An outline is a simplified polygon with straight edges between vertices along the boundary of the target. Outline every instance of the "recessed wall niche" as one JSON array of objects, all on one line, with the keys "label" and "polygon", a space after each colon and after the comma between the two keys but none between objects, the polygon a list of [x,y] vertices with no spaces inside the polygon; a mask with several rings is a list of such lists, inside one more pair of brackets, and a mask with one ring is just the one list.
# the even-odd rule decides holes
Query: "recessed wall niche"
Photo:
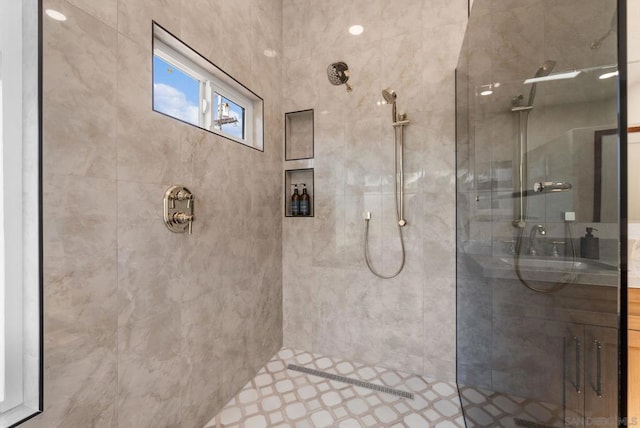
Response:
[{"label": "recessed wall niche", "polygon": [[293,160],[308,159],[314,158],[314,109],[285,113],[285,161]]},{"label": "recessed wall niche", "polygon": [[[285,170],[285,217],[314,217],[314,168],[306,168],[302,169]],[[302,200],[303,189],[305,189],[308,196],[308,209],[306,212],[302,207],[302,202],[297,210],[293,208],[293,202],[294,187],[297,186],[299,196]]]}]

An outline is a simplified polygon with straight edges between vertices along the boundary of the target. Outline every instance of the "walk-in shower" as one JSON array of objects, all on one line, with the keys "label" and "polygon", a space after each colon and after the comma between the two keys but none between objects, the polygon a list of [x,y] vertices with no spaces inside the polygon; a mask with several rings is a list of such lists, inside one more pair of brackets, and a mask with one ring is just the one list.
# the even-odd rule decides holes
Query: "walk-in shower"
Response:
[{"label": "walk-in shower", "polygon": [[[620,240],[618,139],[612,138],[603,143],[603,135],[619,135],[620,99],[616,79],[598,79],[600,74],[618,64],[614,32],[602,39],[612,26],[610,17],[616,14],[616,0],[585,0],[577,10],[565,1],[535,3],[504,0],[475,0],[456,72],[456,116],[457,238],[456,242],[457,332],[457,380],[467,427],[493,426],[582,427],[595,424],[605,427],[618,427],[619,405],[619,318],[621,273]],[[594,252],[578,244],[581,234],[586,241],[594,227],[599,230]],[[600,49],[591,49],[590,42],[600,40]],[[488,94],[480,89],[489,85],[494,89]],[[611,210],[605,218],[599,214]]]},{"label": "walk-in shower", "polygon": [[392,104],[392,123],[394,135],[394,197],[397,227],[399,239],[401,247],[401,258],[399,266],[392,274],[386,275],[381,273],[374,268],[369,253],[369,224],[371,220],[371,212],[364,212],[365,229],[364,250],[365,261],[370,271],[379,278],[386,279],[390,279],[395,277],[401,272],[404,267],[406,258],[406,252],[402,230],[407,223],[404,217],[404,127],[410,123],[405,114],[397,113],[397,108],[396,103],[397,93],[392,88],[386,88],[381,92],[387,104]]}]

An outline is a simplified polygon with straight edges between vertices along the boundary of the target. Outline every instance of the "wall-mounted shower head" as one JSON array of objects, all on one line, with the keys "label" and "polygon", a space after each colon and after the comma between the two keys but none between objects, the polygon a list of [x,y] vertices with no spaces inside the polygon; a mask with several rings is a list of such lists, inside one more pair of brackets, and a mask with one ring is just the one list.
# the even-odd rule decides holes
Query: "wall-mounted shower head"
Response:
[{"label": "wall-mounted shower head", "polygon": [[544,77],[549,75],[556,64],[556,62],[552,60],[547,60],[542,64],[536,72],[534,77],[538,78],[539,77]]},{"label": "wall-mounted shower head", "polygon": [[345,62],[340,61],[335,63],[330,64],[327,69],[327,74],[329,82],[334,85],[337,86],[345,84],[348,92],[352,92],[352,88],[347,82],[350,76],[348,67]]},{"label": "wall-mounted shower head", "polygon": [[395,122],[397,121],[396,106],[396,102],[397,94],[394,89],[389,88],[385,88],[382,92],[383,97],[388,104],[392,104],[392,121]]},{"label": "wall-mounted shower head", "polygon": [[[547,60],[539,67],[534,76],[535,78],[544,77],[549,75],[556,64],[556,62],[552,60]],[[537,83],[533,83],[531,87],[527,106],[528,105],[529,107],[533,106],[533,102],[535,98],[536,91],[536,87]]]}]

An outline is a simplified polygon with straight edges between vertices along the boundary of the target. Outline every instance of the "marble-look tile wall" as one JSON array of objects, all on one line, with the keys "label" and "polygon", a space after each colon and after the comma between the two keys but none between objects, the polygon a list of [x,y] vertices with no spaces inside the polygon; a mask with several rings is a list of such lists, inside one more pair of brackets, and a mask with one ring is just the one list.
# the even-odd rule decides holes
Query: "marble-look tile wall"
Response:
[{"label": "marble-look tile wall", "polygon": [[[283,4],[284,28],[284,80],[283,111],[315,109],[315,218],[285,218],[283,225],[284,334],[288,346],[452,381],[455,373],[455,222],[454,71],[467,18],[467,0],[425,2],[417,0],[396,1],[371,0],[337,1],[285,0]],[[405,209],[408,226],[404,228],[407,259],[403,272],[392,280],[380,280],[367,270],[363,256],[364,234],[363,211],[372,212],[370,246],[374,266],[385,274],[394,271],[400,262],[400,244],[397,237],[393,190],[393,140],[390,105],[380,105],[382,88],[395,88],[399,112],[406,112],[411,123],[406,129],[405,165],[406,183]],[[335,61],[345,61],[350,69],[353,92],[329,84],[325,69]],[[350,36],[347,28],[355,23],[365,27],[361,36]]]},{"label": "marble-look tile wall", "polygon": [[[25,425],[29,427],[150,426],[202,427],[282,345],[281,209],[281,56],[268,58],[262,54],[266,48],[281,52],[282,16],[280,0],[219,2],[197,1],[108,0],[98,2],[82,0],[45,0],[44,6],[66,14],[65,23],[44,18],[44,146],[45,412]],[[265,151],[259,152],[151,111],[151,24],[152,18],[264,98]],[[196,219],[193,236],[170,233],[162,221],[162,196],[173,183],[187,186],[196,196]]]}]

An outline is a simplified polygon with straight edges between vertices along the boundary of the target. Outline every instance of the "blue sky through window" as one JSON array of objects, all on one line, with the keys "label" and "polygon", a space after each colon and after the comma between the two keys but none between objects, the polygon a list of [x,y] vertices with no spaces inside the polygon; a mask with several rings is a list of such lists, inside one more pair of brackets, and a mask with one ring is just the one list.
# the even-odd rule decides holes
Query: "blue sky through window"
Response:
[{"label": "blue sky through window", "polygon": [[153,106],[155,110],[200,127],[198,118],[199,110],[198,106],[199,100],[199,82],[179,69],[154,55],[153,64]]}]

